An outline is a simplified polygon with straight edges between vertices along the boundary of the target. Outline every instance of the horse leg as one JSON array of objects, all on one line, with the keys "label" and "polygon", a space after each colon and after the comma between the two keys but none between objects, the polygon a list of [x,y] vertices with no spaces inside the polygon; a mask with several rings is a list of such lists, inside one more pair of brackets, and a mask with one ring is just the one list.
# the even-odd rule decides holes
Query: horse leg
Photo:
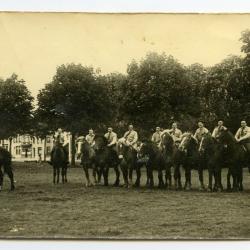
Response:
[{"label": "horse leg", "polygon": [[57,185],[59,183],[60,169],[58,166],[56,170],[57,170]]},{"label": "horse leg", "polygon": [[88,166],[89,165],[85,164],[84,163],[83,168],[85,175],[87,183],[86,182],[86,187],[89,187],[91,185],[89,175]]},{"label": "horse leg", "polygon": [[57,167],[53,166],[53,182],[55,185],[56,181],[56,168]]},{"label": "horse leg", "polygon": [[68,168],[66,164],[64,171],[65,176],[64,174],[65,179],[65,183],[69,182],[67,180],[67,168]]},{"label": "horse leg", "polygon": [[146,181],[146,186],[148,187],[150,183],[149,172],[149,167],[150,166],[146,165],[146,178],[147,176]]},{"label": "horse leg", "polygon": [[10,165],[9,165],[5,167],[5,171],[7,174],[10,180],[11,184],[11,190],[12,192],[15,188],[14,182],[14,178],[12,169]]},{"label": "horse leg", "polygon": [[172,182],[171,169],[168,165],[166,168],[165,175],[165,179],[166,183],[165,184],[166,188],[169,188],[170,189],[172,185]]},{"label": "horse leg", "polygon": [[64,185],[64,174],[65,176],[64,170],[65,172],[64,165],[61,170],[62,182]]},{"label": "horse leg", "polygon": [[128,184],[129,182],[129,187],[132,187],[133,183],[132,182],[133,171],[133,167],[131,166],[129,166],[129,174],[128,172],[129,176],[129,179]]},{"label": "horse leg", "polygon": [[239,191],[243,191],[243,169],[244,168],[240,167],[238,177]]},{"label": "horse leg", "polygon": [[231,169],[232,173],[233,181],[233,191],[238,191],[238,175],[237,171],[233,165],[233,168]]},{"label": "horse leg", "polygon": [[122,172],[124,184],[122,185],[127,188],[128,186],[128,176],[127,165],[123,162],[121,160],[120,167]]},{"label": "horse leg", "polygon": [[149,167],[149,187],[152,188],[153,188],[154,184],[153,169],[152,167]]},{"label": "horse leg", "polygon": [[105,187],[106,185],[107,187],[109,182],[108,181],[109,167],[104,167],[103,170],[104,183]]},{"label": "horse leg", "polygon": [[136,173],[137,179],[136,177],[135,187],[139,187],[140,185],[141,171],[141,166],[139,163],[136,167]]},{"label": "horse leg", "polygon": [[120,180],[120,172],[118,166],[116,166],[115,165],[114,170],[116,174],[116,180],[114,184],[112,185],[115,186],[119,186]]},{"label": "horse leg", "polygon": [[209,178],[209,180],[208,191],[212,192],[213,188],[212,189],[213,175],[213,171],[210,167],[208,170]]},{"label": "horse leg", "polygon": [[174,182],[175,190],[182,189],[181,178],[180,169],[179,165],[175,165],[174,168]]},{"label": "horse leg", "polygon": [[232,172],[231,174],[231,170],[229,167],[227,175],[227,191],[231,191],[232,189],[231,182],[231,178]]},{"label": "horse leg", "polygon": [[163,186],[163,178],[162,169],[159,168],[158,171],[158,188],[162,188]]},{"label": "horse leg", "polygon": [[2,190],[3,180],[3,173],[1,169],[1,165],[0,168],[0,192]]},{"label": "horse leg", "polygon": [[204,191],[205,189],[204,182],[203,173],[203,169],[200,167],[199,166],[198,172],[200,185],[199,189],[200,191]]},{"label": "horse leg", "polygon": [[223,191],[222,179],[221,174],[221,168],[220,168],[217,173],[218,175],[218,182],[217,180],[218,186],[218,191],[221,191],[219,192]]},{"label": "horse leg", "polygon": [[184,189],[186,190],[190,190],[191,188],[191,170],[188,166],[185,170],[185,185]]}]

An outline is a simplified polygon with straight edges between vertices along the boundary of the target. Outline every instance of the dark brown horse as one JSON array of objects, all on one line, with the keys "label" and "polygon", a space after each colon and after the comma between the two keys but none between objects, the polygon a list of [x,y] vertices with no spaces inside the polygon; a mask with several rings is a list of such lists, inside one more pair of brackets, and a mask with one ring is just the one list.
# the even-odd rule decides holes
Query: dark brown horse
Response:
[{"label": "dark brown horse", "polygon": [[[218,139],[220,143],[225,145],[226,147],[227,155],[227,159],[223,159],[225,160],[228,167],[227,182],[227,190],[231,190],[232,187],[234,191],[242,191],[243,189],[243,168],[245,167],[249,167],[249,154],[242,144],[237,142],[232,133],[228,130],[223,130],[225,131],[222,131]],[[233,183],[233,187],[231,185],[231,177],[232,175]]]},{"label": "dark brown horse", "polygon": [[162,141],[162,143],[163,151],[166,163],[166,170],[167,168],[165,179],[166,177],[166,183],[170,188],[172,183],[171,169],[173,166],[174,172],[174,185],[176,190],[180,190],[182,189],[181,178],[180,168],[182,164],[184,154],[178,148],[178,146],[174,141],[171,135],[167,133],[163,136]]},{"label": "dark brown horse", "polygon": [[59,142],[56,142],[51,152],[51,164],[53,167],[53,183],[55,184],[57,183],[58,185],[59,181],[60,172],[61,170],[62,182],[62,183],[66,183],[67,181],[67,163],[68,159],[67,152],[66,148],[62,146]]},{"label": "dark brown horse", "polygon": [[199,152],[199,145],[197,141],[193,136],[192,133],[187,132],[183,134],[181,144],[180,142],[179,148],[184,154],[182,162],[182,165],[185,171],[185,182],[184,189],[190,190],[191,188],[191,173],[192,169],[194,169],[198,171],[200,185],[199,189],[201,190],[205,190],[203,179],[203,170],[204,166],[201,164],[201,160]]},{"label": "dark brown horse", "polygon": [[[208,134],[203,135],[199,147],[199,151],[201,159],[201,165],[208,169],[209,178],[208,191],[222,191],[223,189],[222,183],[221,180],[221,172],[222,168],[226,167],[226,160],[225,162],[226,154],[226,150],[223,144],[219,143],[210,133],[206,133]],[[214,186],[213,183],[213,178],[214,180]]]},{"label": "dark brown horse", "polygon": [[132,178],[133,174],[133,170],[137,170],[137,177],[136,184],[134,185],[139,186],[140,184],[140,169],[136,168],[137,164],[137,151],[131,146],[121,142],[119,142],[118,145],[118,151],[120,164],[119,164],[122,171],[124,182],[124,187],[132,187],[133,185]]},{"label": "dark brown horse", "polygon": [[[158,188],[162,188],[169,185],[169,182],[168,182],[171,178],[171,173],[170,169],[171,165],[166,164],[166,157],[156,144],[150,141],[144,141],[142,145],[140,150],[140,154],[145,157],[145,156],[149,157],[146,163],[147,173],[147,175],[149,187],[153,187],[154,186],[154,182],[153,171],[155,168],[158,172]],[[163,176],[163,171],[165,171],[166,180],[166,184],[164,183]]]},{"label": "dark brown horse", "polygon": [[118,167],[119,165],[119,161],[117,152],[110,147],[108,147],[108,142],[106,137],[102,135],[96,135],[95,138],[95,145],[94,147],[95,151],[95,155],[94,159],[95,165],[101,178],[102,175],[104,179],[104,185],[108,187],[109,181],[108,182],[109,172],[109,168],[114,168],[114,170],[116,174],[116,179],[114,185],[115,186],[119,186],[119,182],[120,172]]},{"label": "dark brown horse", "polygon": [[81,157],[81,164],[85,173],[85,176],[87,181],[86,186],[88,187],[93,185],[93,184],[90,179],[89,174],[89,170],[91,167],[93,171],[92,173],[94,180],[94,184],[96,184],[100,183],[100,176],[95,165],[95,152],[94,148],[92,148],[88,142],[84,139],[81,145],[81,154],[80,159]]},{"label": "dark brown horse", "polygon": [[[0,191],[2,190],[3,180],[4,173],[6,173],[10,179],[11,185],[10,189],[13,190],[15,189],[13,173],[11,163],[11,155],[5,148],[1,147],[0,148]],[[3,172],[2,170],[3,168]]]}]

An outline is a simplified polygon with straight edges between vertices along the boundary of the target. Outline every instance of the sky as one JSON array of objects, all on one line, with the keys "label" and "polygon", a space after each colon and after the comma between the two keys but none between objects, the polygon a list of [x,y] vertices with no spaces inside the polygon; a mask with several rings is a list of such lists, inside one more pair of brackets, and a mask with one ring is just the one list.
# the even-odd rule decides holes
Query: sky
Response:
[{"label": "sky", "polygon": [[85,66],[91,66],[101,69],[102,74],[113,72],[126,73],[127,66],[133,59],[140,60],[149,52],[164,52],[168,55],[172,55],[180,62],[186,65],[194,63],[199,63],[209,66],[216,64],[231,54],[237,55],[241,54],[240,48],[242,44],[239,40],[242,31],[250,28],[250,14],[219,14],[215,15],[203,14],[95,14],[73,13],[0,13],[0,77],[5,78],[15,73],[25,81],[34,98],[42,87],[50,81],[56,72],[56,67],[62,64],[73,63],[80,63]]}]

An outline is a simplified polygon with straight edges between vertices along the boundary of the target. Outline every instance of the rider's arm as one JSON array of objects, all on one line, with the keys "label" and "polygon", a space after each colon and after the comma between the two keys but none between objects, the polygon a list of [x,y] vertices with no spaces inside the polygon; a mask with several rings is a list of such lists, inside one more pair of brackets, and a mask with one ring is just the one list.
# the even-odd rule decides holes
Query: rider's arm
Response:
[{"label": "rider's arm", "polygon": [[197,140],[197,137],[198,131],[197,129],[193,137]]},{"label": "rider's arm", "polygon": [[151,138],[151,141],[154,142],[155,142],[155,136],[154,135],[156,134],[153,134]]},{"label": "rider's arm", "polygon": [[240,133],[241,129],[238,129],[235,135],[235,139],[238,140],[240,136]]},{"label": "rider's arm", "polygon": [[212,137],[214,137],[215,139],[216,135],[216,128],[215,128],[212,133]]},{"label": "rider's arm", "polygon": [[114,134],[114,136],[110,144],[109,145],[111,146],[116,144],[117,142],[117,134]]},{"label": "rider's arm", "polygon": [[247,132],[247,134],[240,138],[240,140],[244,140],[250,138],[250,129],[248,129]]}]

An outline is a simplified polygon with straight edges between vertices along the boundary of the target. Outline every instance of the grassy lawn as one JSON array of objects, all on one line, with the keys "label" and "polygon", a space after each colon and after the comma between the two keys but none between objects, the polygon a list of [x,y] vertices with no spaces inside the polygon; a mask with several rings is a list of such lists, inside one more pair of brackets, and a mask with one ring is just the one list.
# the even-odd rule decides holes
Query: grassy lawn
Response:
[{"label": "grassy lawn", "polygon": [[[68,184],[52,185],[52,168],[48,165],[41,165],[33,163],[13,163],[17,189],[13,192],[9,192],[9,182],[6,176],[3,190],[0,194],[0,237],[8,237],[65,238],[108,238],[123,239],[127,238],[140,239],[178,239],[183,238],[188,239],[221,238],[225,239],[232,238],[250,238],[250,220],[249,216],[250,202],[250,175],[246,169],[244,173],[244,185],[245,191],[241,193],[211,193],[198,191],[198,177],[196,171],[192,172],[193,191],[173,191],[153,189],[151,190],[144,187],[145,179],[145,172],[142,173],[142,187],[130,189],[98,186],[86,188],[84,184],[85,180],[82,168],[70,168],[68,174]],[[114,173],[111,169],[110,174],[111,184],[114,179]],[[226,172],[223,172],[223,182],[225,187]],[[205,170],[205,182],[207,183],[207,174]]]}]

